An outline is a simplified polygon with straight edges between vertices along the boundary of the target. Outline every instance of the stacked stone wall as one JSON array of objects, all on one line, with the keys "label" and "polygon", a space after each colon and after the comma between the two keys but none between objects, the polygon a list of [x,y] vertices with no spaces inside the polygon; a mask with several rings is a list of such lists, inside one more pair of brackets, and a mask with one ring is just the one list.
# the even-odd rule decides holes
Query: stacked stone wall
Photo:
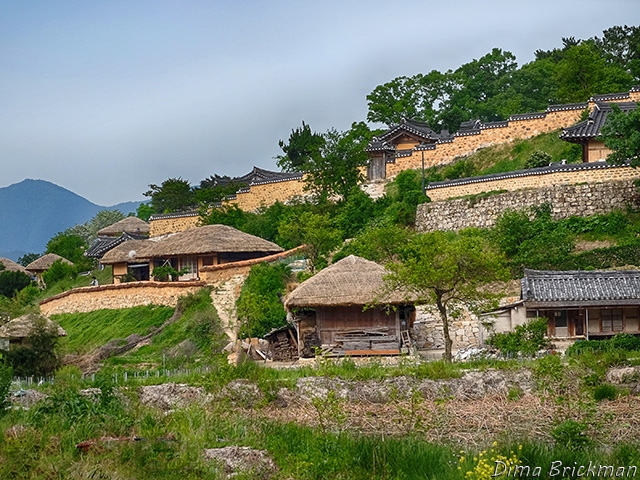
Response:
[{"label": "stacked stone wall", "polygon": [[573,185],[557,185],[537,189],[523,190],[492,195],[482,198],[460,199],[427,203],[418,206],[416,217],[416,229],[422,232],[438,230],[455,231],[466,227],[489,228],[494,226],[498,217],[507,210],[522,210],[547,203],[551,205],[553,219],[558,219],[573,216],[586,216],[608,213],[617,209],[624,209],[630,205],[634,205],[637,190],[631,179],[605,182]]},{"label": "stacked stone wall", "polygon": [[46,316],[65,313],[83,313],[103,309],[114,309],[127,308],[144,305],[160,305],[173,307],[177,305],[178,298],[197,291],[205,286],[205,282],[133,282],[121,284],[77,288],[49,298],[40,303],[41,313]]},{"label": "stacked stone wall", "polygon": [[267,207],[278,201],[284,203],[296,197],[305,196],[303,180],[289,180],[287,181],[259,184],[253,185],[249,187],[249,191],[236,194],[236,198],[235,202],[243,211],[254,211],[263,206]]},{"label": "stacked stone wall", "polygon": [[[427,307],[417,307],[416,312],[416,321],[413,329],[412,336],[418,349],[432,349],[437,350],[445,348],[443,324],[438,315],[436,314]],[[465,310],[459,319],[451,319],[449,327],[450,336],[453,342],[452,348],[454,351],[473,346],[482,346],[487,335],[480,321]]]}]

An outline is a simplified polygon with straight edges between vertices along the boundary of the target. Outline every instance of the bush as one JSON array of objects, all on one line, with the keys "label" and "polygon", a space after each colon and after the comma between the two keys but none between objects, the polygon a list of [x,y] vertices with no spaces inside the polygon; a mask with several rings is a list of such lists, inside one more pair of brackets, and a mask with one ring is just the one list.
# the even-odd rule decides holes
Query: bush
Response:
[{"label": "bush", "polygon": [[10,365],[6,363],[0,353],[0,418],[6,413],[6,410],[10,403],[7,399],[8,399],[11,384],[13,376],[13,371]]},{"label": "bush", "polygon": [[60,360],[57,354],[56,349],[58,341],[58,335],[56,330],[47,328],[44,318],[39,318],[35,323],[34,328],[30,335],[24,339],[24,343],[20,345],[12,345],[10,349],[7,353],[8,362],[13,369],[14,375],[18,376],[27,377],[31,376],[42,377],[52,374],[60,365]]},{"label": "bush", "polygon": [[592,441],[586,434],[587,426],[583,423],[571,419],[567,419],[554,428],[551,434],[557,445],[570,450],[582,450],[592,445]]},{"label": "bush", "polygon": [[500,333],[494,334],[489,343],[499,350],[504,354],[508,354],[515,355],[520,354],[532,356],[547,345],[547,341],[545,337],[547,332],[547,320],[544,316],[539,318],[532,320],[525,324],[516,326],[512,332]]},{"label": "bush", "polygon": [[22,272],[18,271],[5,271],[0,271],[0,295],[11,298],[18,292],[31,284],[31,280],[29,276]]},{"label": "bush", "polygon": [[593,394],[596,401],[599,402],[603,400],[615,400],[617,396],[617,389],[614,385],[608,384],[603,384],[596,387]]},{"label": "bush", "polygon": [[538,150],[533,152],[528,159],[525,164],[525,169],[545,167],[549,165],[552,161],[552,157],[549,153],[542,151]]},{"label": "bush", "polygon": [[74,280],[77,276],[77,271],[74,266],[60,260],[56,260],[51,266],[51,267],[42,274],[42,277],[46,285],[51,285],[56,282],[63,280]]}]

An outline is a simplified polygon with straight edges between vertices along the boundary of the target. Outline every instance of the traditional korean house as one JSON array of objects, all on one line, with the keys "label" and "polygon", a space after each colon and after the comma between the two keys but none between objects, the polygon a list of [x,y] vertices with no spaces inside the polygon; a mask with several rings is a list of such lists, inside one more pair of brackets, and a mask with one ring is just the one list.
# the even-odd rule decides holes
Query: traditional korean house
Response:
[{"label": "traditional korean house", "polygon": [[366,149],[369,159],[367,176],[369,180],[382,179],[386,178],[386,164],[395,162],[396,157],[411,156],[414,149],[433,147],[441,139],[450,136],[446,132],[442,135],[435,132],[424,122],[406,118],[400,123],[392,127],[381,135],[373,138]]},{"label": "traditional korean house", "polygon": [[613,110],[612,105],[617,105],[623,113],[627,113],[637,108],[636,102],[606,103],[606,95],[596,97],[602,101],[596,102],[593,110],[587,119],[567,128],[564,128],[560,138],[566,141],[582,145],[582,156],[583,162],[593,162],[605,160],[611,152],[602,141],[598,139],[602,127],[606,122],[608,116]]},{"label": "traditional korean house", "polygon": [[100,262],[113,266],[114,283],[118,283],[122,280],[148,280],[152,278],[154,268],[162,266],[170,266],[183,273],[179,280],[193,280],[199,278],[199,271],[202,267],[263,257],[284,251],[277,244],[224,225],[208,225],[158,237],[154,237],[144,240],[129,240],[114,248],[105,254]]},{"label": "traditional korean house", "polygon": [[555,339],[606,338],[621,333],[640,335],[640,271],[545,271],[525,270],[521,285],[521,301],[513,303],[493,313],[497,320],[497,331],[504,331],[509,324],[512,328],[532,318],[545,317],[548,321],[548,336]]},{"label": "traditional korean house", "polygon": [[131,216],[123,219],[98,231],[98,237],[87,250],[84,255],[91,258],[101,259],[106,252],[129,240],[139,240],[148,238],[150,229],[149,224],[141,219]]},{"label": "traditional korean house", "polygon": [[[18,271],[26,274],[29,275],[29,273],[26,269],[26,268],[10,259],[0,257],[0,262],[6,271]],[[1,267],[0,270],[2,270]]]},{"label": "traditional korean house", "polygon": [[49,253],[40,257],[29,264],[25,267],[28,272],[36,277],[36,280],[41,284],[43,283],[42,274],[52,266],[56,261],[60,261],[69,265],[73,265],[73,263],[65,258],[61,256],[54,253]]},{"label": "traditional korean house", "polygon": [[45,329],[54,333],[58,336],[66,336],[67,332],[49,318],[39,314],[30,313],[9,321],[0,327],[0,349],[8,350],[11,344],[23,344],[28,337],[35,331],[38,322],[41,322]]},{"label": "traditional korean house", "polygon": [[399,355],[401,347],[410,345],[409,331],[415,318],[415,309],[412,303],[398,292],[385,292],[384,277],[388,272],[382,265],[351,255],[326,268],[302,283],[285,298],[285,308],[291,313],[298,332],[298,349],[302,357],[314,356],[316,347],[328,354],[337,355]]}]

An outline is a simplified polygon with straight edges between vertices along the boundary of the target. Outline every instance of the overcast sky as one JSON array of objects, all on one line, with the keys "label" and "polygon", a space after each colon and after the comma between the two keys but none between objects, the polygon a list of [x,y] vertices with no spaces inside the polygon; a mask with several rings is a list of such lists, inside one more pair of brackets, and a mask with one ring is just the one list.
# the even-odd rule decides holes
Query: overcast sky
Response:
[{"label": "overcast sky", "polygon": [[247,173],[253,166],[276,170],[274,156],[282,153],[277,144],[304,120],[317,132],[348,129],[352,122],[367,119],[366,97],[376,86],[402,75],[456,68],[497,48],[514,52],[520,65],[533,60],[534,50],[561,47],[561,37],[590,38],[615,25],[639,25],[640,0],[492,0],[318,1],[291,0],[275,1],[159,1],[0,1],[0,188],[28,178],[49,180],[103,206],[141,199],[149,184],[180,176],[195,185],[212,174],[236,176]]}]

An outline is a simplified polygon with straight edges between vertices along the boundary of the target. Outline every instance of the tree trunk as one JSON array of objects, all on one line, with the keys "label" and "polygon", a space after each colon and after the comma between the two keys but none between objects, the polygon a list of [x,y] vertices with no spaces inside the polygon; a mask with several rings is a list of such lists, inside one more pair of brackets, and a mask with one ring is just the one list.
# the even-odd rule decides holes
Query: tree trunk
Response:
[{"label": "tree trunk", "polygon": [[449,329],[447,312],[445,304],[443,305],[441,296],[437,294],[436,303],[443,325],[443,331],[445,343],[445,348],[444,357],[445,362],[452,363],[452,346],[453,342],[451,338]]}]

